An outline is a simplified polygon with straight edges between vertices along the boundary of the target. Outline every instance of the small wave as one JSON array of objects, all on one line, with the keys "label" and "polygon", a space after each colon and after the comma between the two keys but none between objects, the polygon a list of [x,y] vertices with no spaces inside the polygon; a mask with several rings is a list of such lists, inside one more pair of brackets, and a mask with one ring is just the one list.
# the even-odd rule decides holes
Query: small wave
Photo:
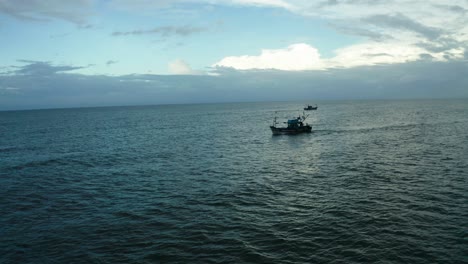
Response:
[{"label": "small wave", "polygon": [[144,220],[150,219],[149,218],[138,214],[126,211],[119,211],[114,213],[113,214],[113,215],[120,218],[124,218],[137,221]]},{"label": "small wave", "polygon": [[35,168],[44,166],[55,165],[63,165],[60,159],[50,158],[52,159],[48,159],[39,161],[32,161],[28,162],[18,165],[11,167],[12,169],[16,170],[20,170],[30,168]]},{"label": "small wave", "polygon": [[5,147],[0,147],[0,153],[4,153],[13,152],[19,149],[18,147],[10,146],[3,146]]},{"label": "small wave", "polygon": [[13,166],[11,166],[10,169],[15,170],[20,170],[32,168],[46,167],[63,166],[76,165],[80,165],[86,167],[94,167],[94,164],[91,162],[76,158],[71,158],[67,156],[65,157],[52,158],[41,160],[37,160],[25,162],[22,162],[24,163]]}]

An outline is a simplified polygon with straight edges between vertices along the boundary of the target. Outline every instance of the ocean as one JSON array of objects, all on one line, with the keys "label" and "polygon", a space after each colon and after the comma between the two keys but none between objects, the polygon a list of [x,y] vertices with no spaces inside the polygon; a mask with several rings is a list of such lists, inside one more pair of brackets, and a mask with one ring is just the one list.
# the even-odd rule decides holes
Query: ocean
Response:
[{"label": "ocean", "polygon": [[[0,263],[468,263],[468,100],[365,100],[359,101],[282,102],[141,106],[12,111],[0,112]],[[276,114],[281,121],[300,114],[307,103],[318,103],[318,110],[305,112],[310,115],[306,121],[314,127],[311,134],[273,136],[269,128]]]}]

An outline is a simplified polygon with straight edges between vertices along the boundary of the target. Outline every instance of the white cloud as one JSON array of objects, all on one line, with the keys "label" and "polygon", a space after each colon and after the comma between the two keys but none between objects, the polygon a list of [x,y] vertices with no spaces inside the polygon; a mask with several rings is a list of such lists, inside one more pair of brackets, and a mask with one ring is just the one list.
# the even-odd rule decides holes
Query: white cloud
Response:
[{"label": "white cloud", "polygon": [[216,67],[228,67],[241,70],[256,69],[269,69],[290,70],[295,71],[302,70],[321,69],[323,67],[318,50],[311,46],[303,43],[291,45],[284,49],[275,49],[277,50],[268,49],[262,50],[260,55],[256,56],[248,56],[250,55],[226,57],[212,66]]},{"label": "white cloud", "polygon": [[336,56],[329,59],[321,59],[317,49],[304,43],[290,45],[285,49],[269,50],[262,50],[260,55],[256,56],[250,56],[248,55],[227,57],[214,64],[213,67],[226,67],[240,70],[259,69],[271,69],[291,71],[312,70],[317,70],[337,67],[342,68],[388,63],[400,63],[418,60],[421,54],[426,53],[423,49],[412,46],[402,46],[379,43],[372,43],[356,45],[336,50]]},{"label": "white cloud", "polygon": [[408,35],[411,35],[415,43],[429,37],[434,42],[440,42],[441,38],[446,39],[455,39],[466,42],[468,41],[468,35],[463,33],[461,37],[459,32],[467,32],[468,28],[468,1],[464,0],[454,0],[450,1],[430,0],[368,1],[350,1],[324,0],[319,3],[312,4],[308,1],[300,0],[289,0],[288,3],[293,6],[292,10],[297,13],[308,16],[320,17],[333,21],[343,26],[369,30],[371,32],[389,35],[395,39],[404,41],[409,40]]},{"label": "white cloud", "polygon": [[[337,0],[310,1],[302,0],[285,0],[280,4],[275,4],[271,1],[264,1],[266,5],[280,7],[301,15],[324,18],[341,33],[352,34],[366,38],[363,42],[336,50],[335,57],[314,62],[313,66],[302,63],[304,59],[296,59],[302,56],[306,58],[310,55],[302,50],[302,55],[287,50],[276,50],[275,52],[284,54],[288,58],[281,58],[286,62],[281,62],[277,60],[270,61],[266,59],[276,57],[264,51],[258,56],[250,56],[226,57],[214,66],[224,66],[239,69],[263,69],[270,68],[286,70],[294,68],[286,65],[291,65],[295,59],[297,63],[294,69],[306,69],[338,67],[351,67],[367,65],[401,63],[419,60],[422,56],[431,57],[435,60],[442,61],[457,59],[463,59],[464,55],[468,49],[468,1],[464,0],[443,1],[435,0],[401,0],[397,1]],[[256,0],[232,0],[238,4],[255,4]]]},{"label": "white cloud", "polygon": [[167,8],[173,6],[184,3],[195,4],[195,3],[202,4],[225,5],[242,5],[247,6],[270,7],[275,7],[287,9],[293,9],[293,5],[283,0],[161,0],[157,1],[151,0],[114,0],[108,4],[114,8],[133,11],[138,11],[138,12],[150,9],[154,10],[155,9]]},{"label": "white cloud", "polygon": [[392,64],[409,62],[419,60],[421,54],[426,54],[427,52],[423,49],[415,46],[389,43],[363,43],[335,50],[336,56],[327,60],[327,67],[332,68],[334,67],[347,68],[359,66],[364,66],[380,64]]},{"label": "white cloud", "polygon": [[191,68],[189,64],[188,64],[184,61],[180,59],[177,59],[177,60],[170,62],[168,66],[169,70],[169,71],[171,74],[182,75],[198,75],[203,74],[199,71],[196,71]]},{"label": "white cloud", "polygon": [[464,59],[465,49],[461,48],[446,50],[442,52],[430,52],[425,49],[418,46],[406,43],[392,43],[371,42],[353,45],[335,50],[335,56],[328,58],[321,58],[317,49],[307,44],[302,43],[291,45],[283,49],[269,50],[271,49],[265,49],[261,51],[260,55],[254,56],[250,55],[232,56],[226,57],[212,65],[214,67],[220,67],[231,68],[239,70],[262,69],[270,69],[290,71],[315,70],[324,70],[334,68],[349,68],[361,66],[368,66],[382,64],[392,64],[412,62],[429,58],[436,61],[446,61],[450,59]]},{"label": "white cloud", "polygon": [[[245,5],[264,6],[277,7],[288,9],[292,9],[293,7],[288,1],[278,0],[232,0],[230,1],[234,4]],[[221,4],[221,1],[217,1],[220,2]]]}]

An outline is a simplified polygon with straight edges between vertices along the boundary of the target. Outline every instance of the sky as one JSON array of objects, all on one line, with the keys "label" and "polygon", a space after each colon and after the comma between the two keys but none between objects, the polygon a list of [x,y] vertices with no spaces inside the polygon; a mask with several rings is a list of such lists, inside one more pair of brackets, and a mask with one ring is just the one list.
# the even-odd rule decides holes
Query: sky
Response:
[{"label": "sky", "polygon": [[468,0],[385,0],[128,0],[0,0],[0,110],[125,105],[299,100],[306,101],[333,99],[403,99],[426,98],[468,98]]}]

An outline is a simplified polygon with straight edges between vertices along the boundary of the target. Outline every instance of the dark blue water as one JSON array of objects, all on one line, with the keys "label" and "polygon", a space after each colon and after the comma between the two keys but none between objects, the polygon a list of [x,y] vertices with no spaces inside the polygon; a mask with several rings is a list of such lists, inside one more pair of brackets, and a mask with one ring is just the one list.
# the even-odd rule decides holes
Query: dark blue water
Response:
[{"label": "dark blue water", "polygon": [[[457,263],[468,262],[468,100],[435,100],[431,101],[357,101],[319,102],[319,109],[311,112],[308,120],[313,126],[314,133],[291,136],[272,136],[269,126],[277,110],[299,110],[307,103],[257,103],[100,108],[0,112],[0,263]],[[293,117],[300,111],[279,112],[279,118]]]}]

